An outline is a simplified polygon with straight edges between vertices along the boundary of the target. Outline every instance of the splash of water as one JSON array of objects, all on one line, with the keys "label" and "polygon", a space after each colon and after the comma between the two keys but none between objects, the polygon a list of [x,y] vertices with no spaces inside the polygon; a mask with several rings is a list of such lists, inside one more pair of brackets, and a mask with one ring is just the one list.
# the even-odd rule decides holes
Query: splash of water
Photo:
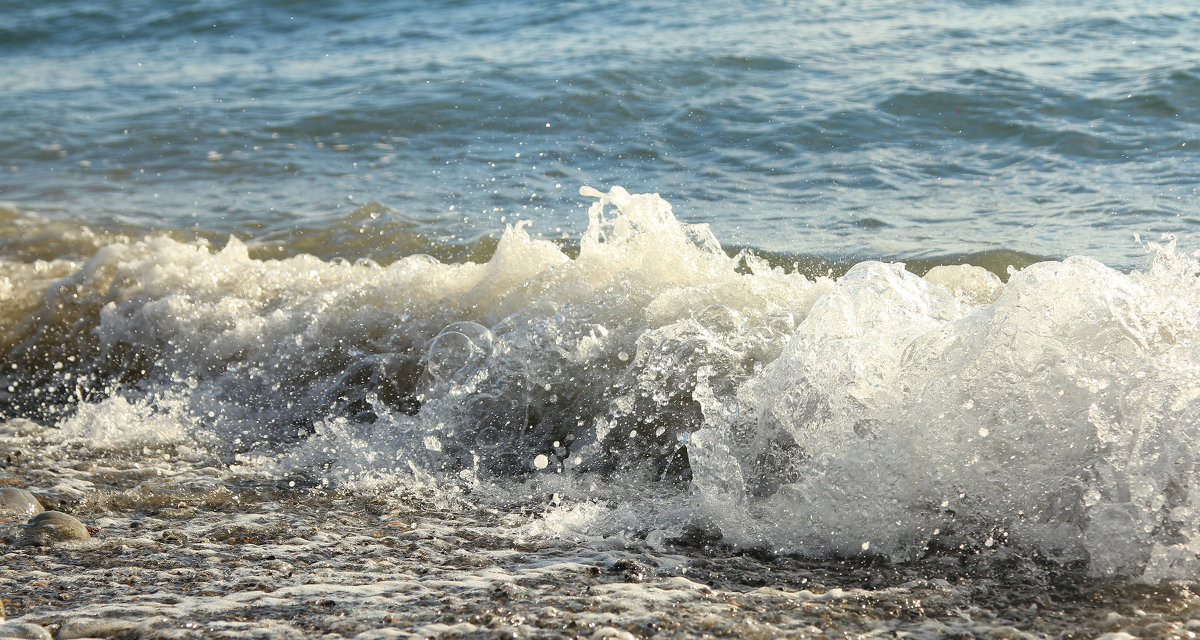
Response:
[{"label": "splash of water", "polygon": [[326,261],[305,254],[281,260],[253,258],[248,246],[232,237],[222,249],[158,237],[105,245],[85,261],[6,262],[0,265],[6,413],[58,422],[64,439],[90,438],[96,447],[190,439],[278,474],[303,474],[320,483],[376,487],[380,477],[414,477],[494,495],[530,483],[569,498],[543,529],[651,530],[707,521],[732,542],[818,556],[873,553],[897,559],[1004,548],[1065,562],[1086,561],[1092,572],[1158,578],[1193,574],[1200,566],[1200,495],[1196,495],[1200,297],[1196,259],[1163,245],[1146,272],[1120,273],[1086,257],[1041,263],[1011,272],[1007,283],[979,267],[941,265],[920,278],[899,265],[864,261],[839,278],[807,278],[744,253],[730,257],[705,225],[681,224],[661,197],[614,189],[581,191],[594,199],[577,257],[510,225],[487,263],[446,263],[418,254],[389,263]]}]

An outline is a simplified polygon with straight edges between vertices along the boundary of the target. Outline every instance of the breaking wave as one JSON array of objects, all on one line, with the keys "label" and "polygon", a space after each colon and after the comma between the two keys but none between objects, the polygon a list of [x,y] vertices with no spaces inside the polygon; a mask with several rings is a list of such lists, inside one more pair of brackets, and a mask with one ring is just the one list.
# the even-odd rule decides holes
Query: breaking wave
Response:
[{"label": "breaking wave", "polygon": [[706,226],[679,223],[664,199],[615,187],[606,193],[590,189],[589,223],[576,253],[510,225],[487,262],[445,262],[412,254],[386,265],[301,255],[267,260],[233,237],[219,250],[204,242],[155,237],[106,243],[87,258],[0,260],[0,345],[6,362],[0,387],[5,416],[54,423],[56,438],[102,447],[183,441],[275,473],[343,487],[382,477],[418,477],[492,496],[539,486],[566,500],[543,518],[541,532],[611,534],[613,527],[669,534],[697,524],[713,527],[730,543],[819,557],[877,554],[896,560],[1003,549],[1064,563],[1086,563],[1091,573],[1155,579],[1191,575],[1200,569],[1200,263],[1168,244],[1157,248],[1147,270],[1122,273],[1083,256],[1008,269],[1006,281],[979,266],[939,265],[919,277],[900,264],[864,261],[838,276],[815,277],[744,251],[730,257]]}]

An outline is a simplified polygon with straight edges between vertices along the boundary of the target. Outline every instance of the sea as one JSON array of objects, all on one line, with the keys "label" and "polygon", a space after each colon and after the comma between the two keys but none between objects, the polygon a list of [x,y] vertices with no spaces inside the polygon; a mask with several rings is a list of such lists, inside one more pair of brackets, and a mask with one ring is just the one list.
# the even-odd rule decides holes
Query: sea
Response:
[{"label": "sea", "polygon": [[603,1],[161,0],[0,0],[0,447],[0,482],[83,520],[93,537],[59,547],[28,545],[23,516],[7,515],[0,595],[9,615],[71,637],[335,637],[1194,637],[1200,622],[1200,306],[1200,5],[1170,0],[1041,3],[1024,0]]}]

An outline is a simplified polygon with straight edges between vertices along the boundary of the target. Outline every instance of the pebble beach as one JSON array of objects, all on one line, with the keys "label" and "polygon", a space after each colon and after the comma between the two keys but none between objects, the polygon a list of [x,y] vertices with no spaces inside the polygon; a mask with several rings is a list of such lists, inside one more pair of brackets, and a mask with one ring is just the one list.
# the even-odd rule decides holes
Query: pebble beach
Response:
[{"label": "pebble beach", "polygon": [[69,512],[87,526],[83,535],[36,541],[29,537],[27,502],[7,497],[0,521],[5,546],[0,587],[7,615],[0,638],[595,638],[1006,638],[1187,638],[1200,629],[1198,584],[1180,580],[1154,585],[1088,578],[1082,570],[1046,565],[1035,571],[1019,557],[941,556],[902,565],[881,560],[819,561],[731,548],[715,539],[676,539],[657,546],[587,542],[532,534],[541,515],[533,505],[506,510],[470,508],[464,496],[455,501],[400,489],[369,498],[294,487],[231,471],[217,473],[186,452],[173,452],[174,465],[128,463],[127,453],[79,450],[53,458],[36,455],[44,429],[18,420],[0,429],[0,459],[4,459],[5,488],[26,485],[42,506]]}]

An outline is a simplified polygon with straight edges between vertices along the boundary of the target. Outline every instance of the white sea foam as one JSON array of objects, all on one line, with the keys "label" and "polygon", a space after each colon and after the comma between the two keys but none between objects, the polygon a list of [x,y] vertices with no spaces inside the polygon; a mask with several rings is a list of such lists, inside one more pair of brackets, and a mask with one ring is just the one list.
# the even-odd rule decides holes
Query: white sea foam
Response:
[{"label": "white sea foam", "polygon": [[5,344],[17,368],[6,372],[9,402],[35,407],[40,397],[77,407],[59,426],[59,439],[117,448],[133,442],[201,441],[274,475],[307,475],[319,483],[374,491],[407,480],[431,487],[469,487],[479,496],[558,494],[559,505],[528,530],[537,535],[664,537],[688,523],[711,522],[729,541],[818,556],[876,553],[903,560],[930,553],[1012,548],[1065,561],[1086,560],[1094,573],[1171,577],[1200,570],[1200,494],[1196,494],[1200,290],[1195,259],[1164,245],[1146,272],[1120,273],[1086,258],[1041,263],[1013,273],[1007,284],[977,266],[943,266],[920,278],[897,264],[864,262],[839,278],[805,278],[745,254],[729,258],[706,226],[680,224],[662,198],[615,189],[596,197],[576,258],[512,225],[486,264],[453,264],[415,255],[385,266],[297,256],[280,260],[253,259],[247,246],[232,237],[222,249],[162,238],[107,245],[84,263],[0,264]]},{"label": "white sea foam", "polygon": [[1198,348],[1196,263],[1167,247],[1147,273],[1121,274],[1086,258],[1038,264],[1016,273],[991,304],[969,304],[893,265],[870,263],[857,266],[820,299],[798,328],[782,355],[730,396],[721,398],[701,388],[697,395],[709,420],[693,437],[689,453],[703,507],[730,537],[813,553],[854,554],[862,547],[903,559],[919,556],[933,543],[979,549],[1007,543],[1065,559],[1087,559],[1095,574],[1142,573],[1159,577],[1194,571],[1198,541],[1195,501]]},{"label": "white sea foam", "polygon": [[101,448],[121,448],[133,445],[163,445],[204,439],[206,435],[184,401],[176,397],[143,397],[132,401],[121,395],[115,395],[94,403],[82,403],[72,415],[58,423],[58,428],[48,433],[48,441],[64,444],[81,444]]}]

